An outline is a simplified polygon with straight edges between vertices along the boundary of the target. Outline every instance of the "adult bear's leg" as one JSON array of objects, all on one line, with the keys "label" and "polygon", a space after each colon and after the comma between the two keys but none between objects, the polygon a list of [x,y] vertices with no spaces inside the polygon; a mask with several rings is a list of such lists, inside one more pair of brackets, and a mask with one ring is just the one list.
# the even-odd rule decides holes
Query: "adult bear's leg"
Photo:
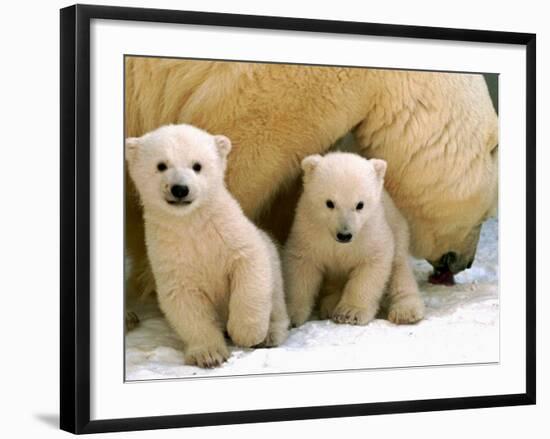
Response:
[{"label": "adult bear's leg", "polygon": [[129,264],[126,275],[126,298],[131,300],[134,299],[141,299],[154,292],[155,288],[155,282],[147,255],[145,243],[143,218],[138,196],[133,184],[128,176],[126,182],[125,209],[125,255],[129,260]]}]

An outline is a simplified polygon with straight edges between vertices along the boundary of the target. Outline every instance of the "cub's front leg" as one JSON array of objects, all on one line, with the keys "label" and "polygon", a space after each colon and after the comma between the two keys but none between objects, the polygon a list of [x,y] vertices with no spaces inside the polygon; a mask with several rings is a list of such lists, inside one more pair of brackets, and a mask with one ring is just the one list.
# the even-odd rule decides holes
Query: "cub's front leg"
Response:
[{"label": "cub's front leg", "polygon": [[197,289],[181,289],[166,291],[159,291],[158,298],[159,304],[169,323],[184,342],[184,354],[186,364],[207,368],[219,366],[229,357],[229,353],[217,314],[211,302],[204,292]]},{"label": "cub's front leg", "polygon": [[308,259],[295,256],[290,254],[286,254],[283,265],[285,285],[287,292],[287,299],[288,311],[291,322],[294,326],[299,326],[305,323],[310,316],[322,282],[322,272]]},{"label": "cub's front leg", "polygon": [[385,287],[390,275],[391,265],[391,259],[386,258],[376,261],[367,261],[359,265],[352,271],[344,289],[340,301],[332,313],[332,319],[337,323],[346,323],[356,325],[365,325],[373,319],[377,314]]},{"label": "cub's front leg", "polygon": [[388,297],[389,301],[388,318],[391,322],[398,324],[409,324],[418,322],[424,317],[425,311],[425,306],[417,285],[412,269],[409,264],[407,256],[395,260],[388,290]]},{"label": "cub's front leg", "polygon": [[272,302],[273,301],[269,328],[267,336],[262,345],[265,347],[273,347],[278,346],[287,339],[289,331],[289,319],[286,307],[284,295],[283,284],[280,271],[276,275],[277,278],[273,292]]},{"label": "cub's front leg", "polygon": [[274,279],[268,255],[260,250],[252,256],[243,256],[236,261],[230,276],[230,288],[229,311],[227,330],[234,343],[240,346],[249,347],[258,345],[265,340],[268,332],[272,307],[272,295]]},{"label": "cub's front leg", "polygon": [[394,323],[399,324],[409,324],[414,323],[422,319],[425,313],[425,307],[411,266],[409,262],[409,241],[406,221],[402,219],[400,227],[396,228],[395,235],[395,251],[391,275],[387,291],[387,298],[389,303],[388,312],[388,319]]},{"label": "cub's front leg", "polygon": [[320,295],[321,297],[319,307],[319,316],[322,320],[326,319],[330,319],[334,310],[339,302],[341,298],[345,283],[340,280],[333,279],[329,278],[325,278],[323,286],[322,286]]}]

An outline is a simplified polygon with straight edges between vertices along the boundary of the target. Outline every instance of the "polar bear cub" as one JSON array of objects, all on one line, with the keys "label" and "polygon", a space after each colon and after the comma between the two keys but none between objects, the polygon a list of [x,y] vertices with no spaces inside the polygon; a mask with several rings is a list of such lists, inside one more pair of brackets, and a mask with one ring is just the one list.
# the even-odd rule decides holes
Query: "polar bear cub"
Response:
[{"label": "polar bear cub", "polygon": [[304,190],[297,206],[295,218],[283,256],[283,263],[288,309],[292,323],[298,327],[309,318],[318,296],[320,296],[320,316],[341,323],[364,325],[373,319],[379,310],[383,297],[387,303],[388,319],[395,323],[411,323],[420,320],[424,314],[424,304],[419,294],[418,287],[408,260],[409,237],[407,223],[383,188],[386,162],[378,159],[368,160],[351,153],[334,152],[324,156],[314,155],[305,158],[302,162]]},{"label": "polar bear cub", "polygon": [[262,343],[267,346],[278,345],[287,338],[289,321],[285,305],[280,260],[277,249],[269,237],[246,218],[239,205],[226,188],[224,178],[227,157],[231,149],[231,141],[223,135],[212,135],[193,126],[183,124],[164,126],[139,138],[127,138],[125,149],[129,173],[138,191],[143,207],[147,250],[155,280],[159,304],[169,323],[183,340],[186,363],[206,367],[214,367],[226,360],[229,354],[224,337],[225,329],[234,343],[244,347],[251,347]]}]

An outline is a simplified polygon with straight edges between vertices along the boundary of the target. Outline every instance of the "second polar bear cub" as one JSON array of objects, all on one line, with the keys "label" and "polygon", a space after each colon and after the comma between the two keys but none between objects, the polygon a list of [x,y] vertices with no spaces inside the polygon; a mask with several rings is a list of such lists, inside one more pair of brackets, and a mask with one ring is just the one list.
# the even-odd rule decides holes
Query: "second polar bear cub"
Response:
[{"label": "second polar bear cub", "polygon": [[223,135],[212,135],[193,126],[183,124],[164,126],[139,138],[127,138],[125,147],[129,173],[138,191],[143,207],[147,250],[155,280],[159,304],[168,321],[184,342],[185,363],[206,367],[217,366],[230,356],[223,336],[225,329],[235,344],[246,347],[258,345],[275,346],[287,338],[289,321],[285,305],[280,261],[277,249],[269,237],[246,218],[239,205],[226,188],[224,178],[227,157],[231,149],[231,141]]},{"label": "second polar bear cub", "polygon": [[332,318],[335,322],[365,325],[376,316],[385,292],[388,311],[388,319],[396,323],[411,323],[420,320],[424,314],[424,307],[408,258],[409,237],[407,223],[383,188],[386,162],[378,159],[367,160],[355,154],[336,152],[323,156],[315,155],[307,157],[301,162],[304,173],[304,191],[297,205],[295,218],[283,257],[283,263],[288,309],[292,323],[298,327],[309,318],[319,294],[321,318]]}]

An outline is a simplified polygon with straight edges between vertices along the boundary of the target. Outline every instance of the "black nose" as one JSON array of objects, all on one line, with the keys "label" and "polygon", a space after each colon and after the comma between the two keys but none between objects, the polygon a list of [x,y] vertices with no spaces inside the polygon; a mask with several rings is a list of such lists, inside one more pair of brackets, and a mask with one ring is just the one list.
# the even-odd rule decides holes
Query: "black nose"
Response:
[{"label": "black nose", "polygon": [[436,262],[429,261],[432,266],[433,266],[435,271],[440,272],[450,272],[455,274],[465,269],[467,264],[462,264],[459,260],[459,256],[455,251],[451,251],[441,256],[439,260],[435,261]]},{"label": "black nose", "polygon": [[351,241],[353,235],[350,233],[337,233],[336,237],[339,242],[346,243]]},{"label": "black nose", "polygon": [[182,198],[186,197],[189,193],[189,190],[187,186],[181,185],[173,185],[171,188],[171,192],[174,197],[178,198]]}]

